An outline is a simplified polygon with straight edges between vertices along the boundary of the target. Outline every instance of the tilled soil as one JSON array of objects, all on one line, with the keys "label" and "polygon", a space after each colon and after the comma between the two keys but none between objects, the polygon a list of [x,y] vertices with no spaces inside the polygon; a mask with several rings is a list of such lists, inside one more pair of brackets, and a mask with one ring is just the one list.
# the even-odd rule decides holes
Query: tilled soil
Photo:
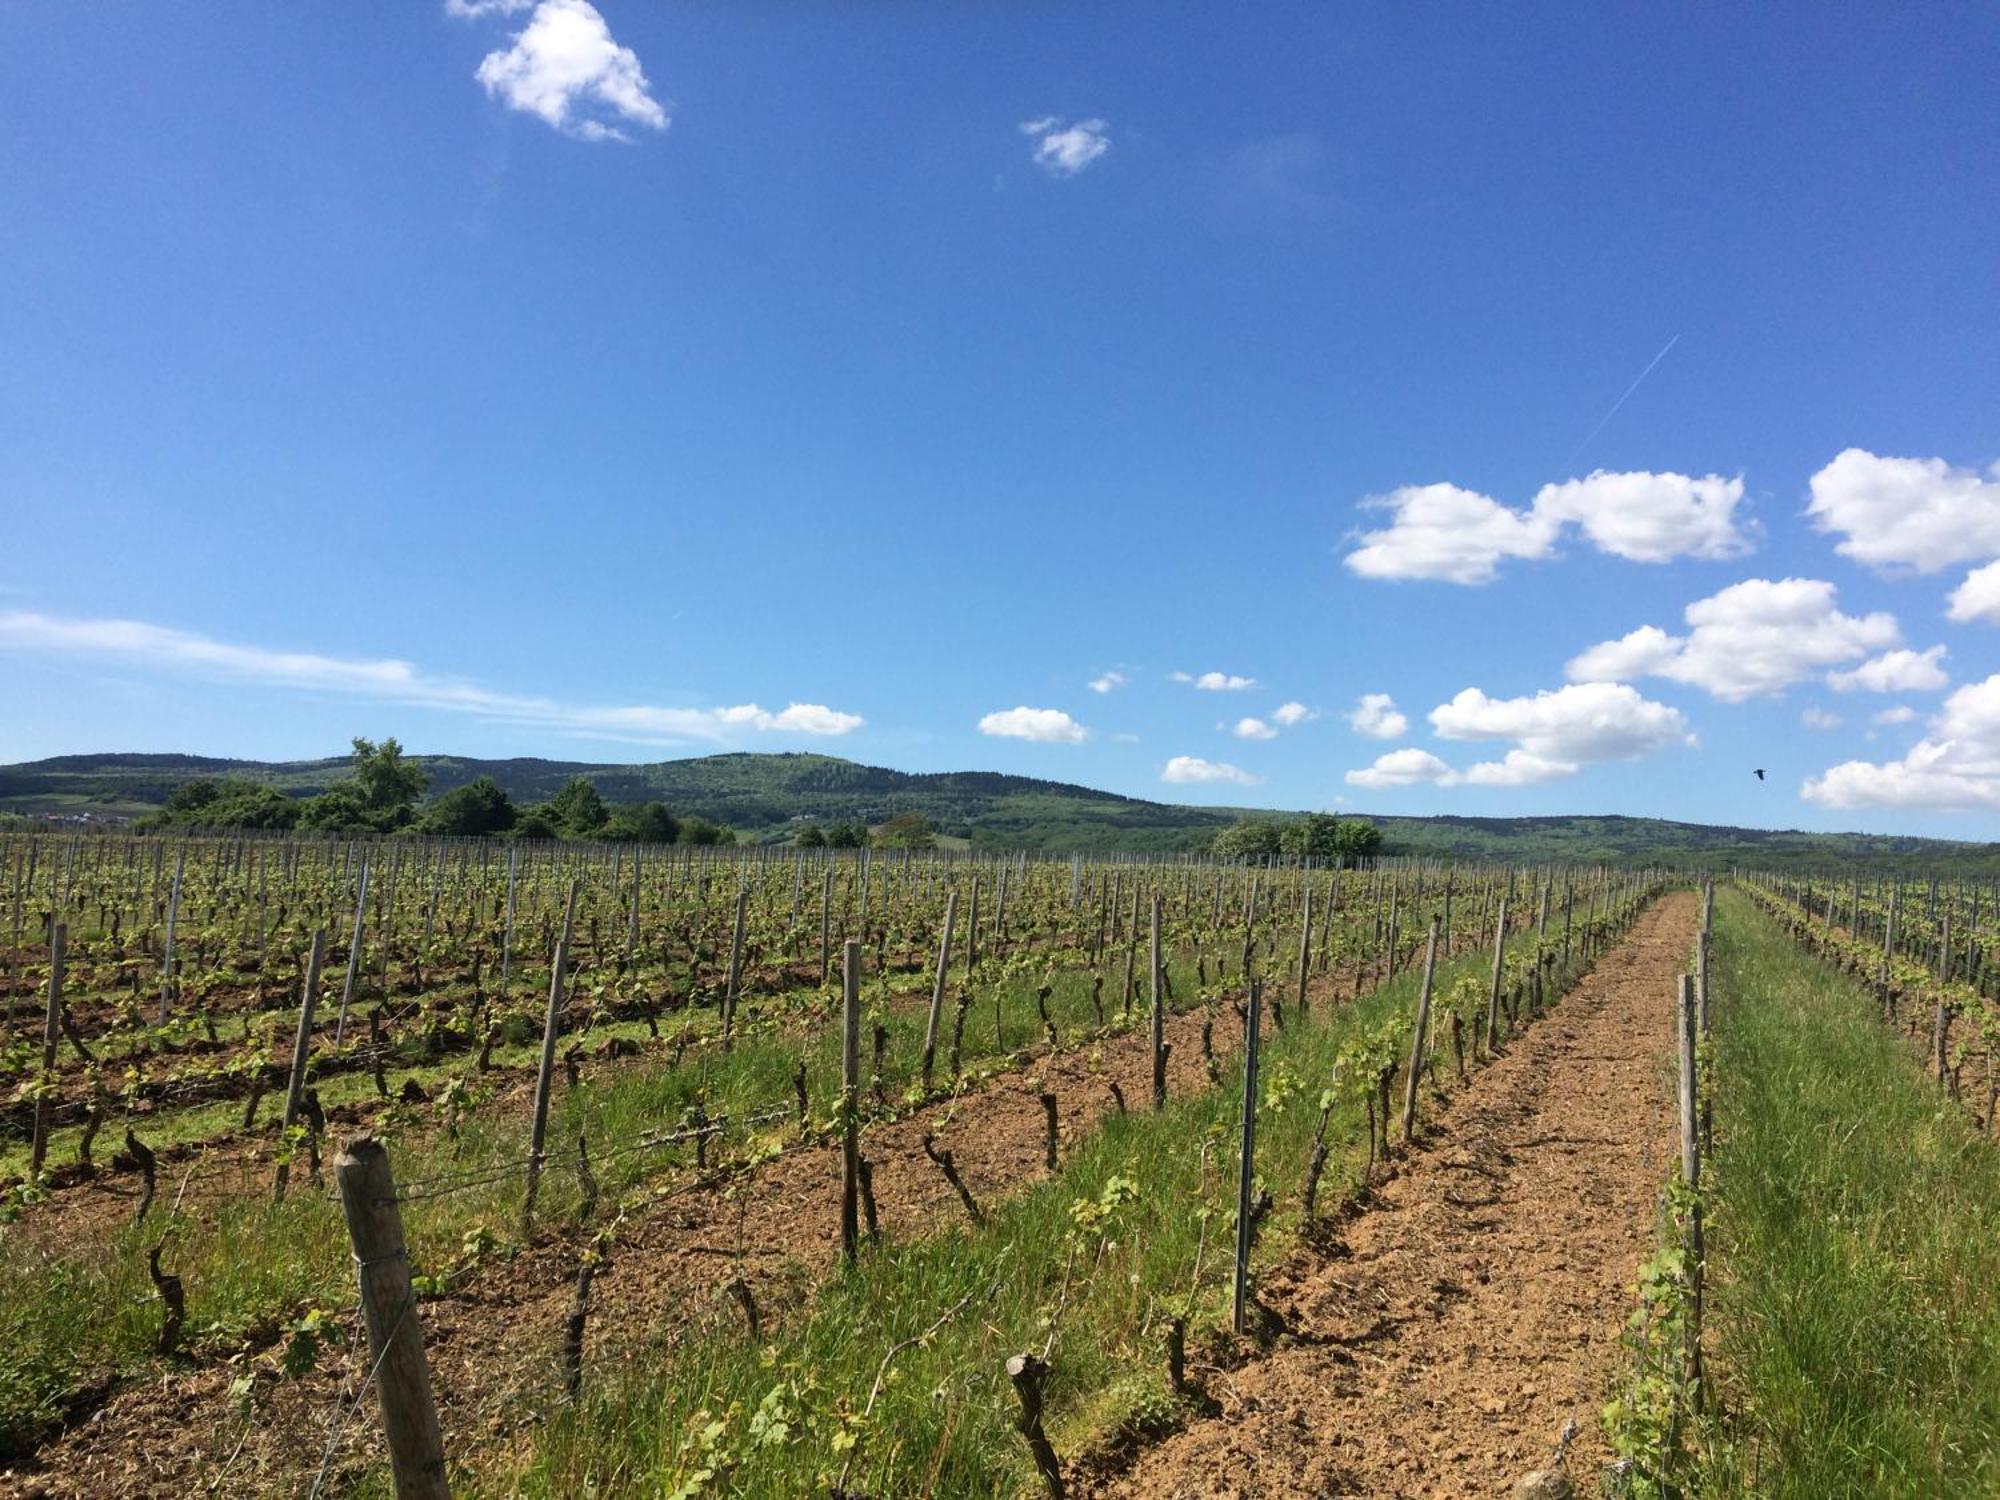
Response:
[{"label": "tilled soil", "polygon": [[[323,1494],[338,1494],[380,1451],[372,1395],[351,1416],[335,1417],[356,1370],[357,1339],[300,1379],[257,1379],[251,1406],[229,1391],[233,1380],[275,1357],[154,1372],[144,1382],[123,1385],[13,1473],[0,1473],[0,1497],[184,1497],[191,1493],[304,1495],[324,1462]],[[739,1270],[766,1318],[784,1315],[832,1266],[838,1247],[840,1159],[836,1146],[798,1148],[723,1181],[686,1184],[630,1216],[592,1293],[585,1369],[604,1376],[660,1338],[691,1337],[744,1315],[728,1289]],[[1064,1141],[1073,1140],[1117,1107],[1110,1085],[1116,1081],[1131,1109],[1149,1108],[1152,1060],[1143,1028],[1032,1061],[945,1106],[868,1127],[863,1138],[884,1235],[915,1236],[962,1212],[956,1196],[922,1150],[922,1136],[932,1130],[982,1204],[1046,1172],[1042,1089],[1057,1095]],[[558,1402],[557,1339],[572,1302],[581,1242],[565,1233],[545,1235],[513,1259],[422,1308],[427,1353],[450,1461],[504,1472],[508,1453]],[[1170,1093],[1196,1092],[1209,1084],[1201,1051],[1202,1012],[1168,1019]],[[1241,1028],[1227,1010],[1213,1015],[1216,1054],[1234,1046]],[[1319,1004],[1351,992],[1351,975],[1313,986]]]},{"label": "tilled soil", "polygon": [[1689,958],[1698,912],[1694,895],[1676,892],[1653,906],[1572,993],[1461,1089],[1394,1173],[1324,1247],[1305,1252],[1262,1288],[1262,1301],[1285,1330],[1272,1352],[1229,1372],[1205,1372],[1216,1411],[1143,1453],[1098,1493],[1120,1497],[1397,1497],[1402,1500],[1505,1495],[1525,1472],[1548,1464],[1568,1421],[1579,1427],[1566,1461],[1580,1493],[1595,1493],[1594,1476],[1607,1457],[1597,1414],[1623,1367],[1619,1336],[1631,1305],[1636,1269],[1658,1241],[1660,1192],[1675,1148],[1672,1063],[1675,980]]}]

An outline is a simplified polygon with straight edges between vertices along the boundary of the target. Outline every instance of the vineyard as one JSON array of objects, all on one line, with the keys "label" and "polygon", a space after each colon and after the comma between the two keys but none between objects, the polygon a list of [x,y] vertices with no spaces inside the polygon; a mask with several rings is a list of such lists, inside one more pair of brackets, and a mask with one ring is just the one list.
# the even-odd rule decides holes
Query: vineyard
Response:
[{"label": "vineyard", "polygon": [[[1669,1468],[1639,1406],[1566,1452],[1562,1413],[1604,1382],[1615,1341],[1575,1331],[1630,1312],[1632,1278],[1663,1226],[1676,971],[1705,972],[1692,897],[1646,872],[1386,861],[1369,868],[832,850],[24,835],[3,845],[6,1131],[0,1138],[0,1492],[12,1494],[839,1494],[1104,1493],[1318,1492],[1337,1472],[1468,1473],[1464,1430],[1411,1443],[1393,1413],[1467,1342],[1541,1373],[1505,1394],[1460,1391],[1491,1438],[1494,1485],[1543,1463],[1622,1462],[1628,1478]],[[1734,887],[1875,985],[1893,1022],[1918,1028],[1941,1079],[1991,1129],[1988,943],[2000,911],[1977,887],[1744,878]],[[1261,1381],[1309,1413],[1384,1339],[1365,1400],[1392,1428],[1357,1471],[1278,1431],[1245,1456]],[[1551,1327],[1489,1337],[1524,1309],[1524,1268],[1548,1258]],[[1585,1238],[1603,1265],[1578,1306],[1557,1297]],[[1678,1412],[1703,1378],[1673,1362],[1653,1405]],[[1595,1133],[1603,1149],[1527,1171],[1549,1141]],[[1689,1222],[1686,1184],[1665,1199],[1668,1225]]]}]

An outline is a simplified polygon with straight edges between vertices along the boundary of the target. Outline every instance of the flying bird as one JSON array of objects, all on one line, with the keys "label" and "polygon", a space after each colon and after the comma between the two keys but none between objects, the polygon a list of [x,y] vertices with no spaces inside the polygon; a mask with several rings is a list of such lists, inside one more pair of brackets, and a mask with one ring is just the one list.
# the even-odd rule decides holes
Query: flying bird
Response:
[{"label": "flying bird", "polygon": [[1754,772],[1755,776],[1760,782],[1765,780],[1766,776],[1766,771],[1762,768],[1757,768]]}]

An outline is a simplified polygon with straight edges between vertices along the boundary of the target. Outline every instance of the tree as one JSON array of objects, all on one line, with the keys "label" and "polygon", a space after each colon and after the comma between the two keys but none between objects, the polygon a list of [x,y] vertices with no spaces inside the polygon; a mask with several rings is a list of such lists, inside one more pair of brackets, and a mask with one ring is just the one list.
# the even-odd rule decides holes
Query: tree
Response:
[{"label": "tree", "polygon": [[216,780],[205,778],[195,778],[180,783],[168,795],[163,810],[168,816],[168,821],[180,821],[179,816],[205,807],[214,802],[220,794],[221,786]]},{"label": "tree", "polygon": [[677,841],[683,844],[703,846],[734,842],[734,834],[723,828],[697,816],[681,819]]},{"label": "tree", "polygon": [[826,843],[830,848],[863,848],[869,843],[869,833],[866,825],[839,823],[830,826],[826,833]]},{"label": "tree", "polygon": [[1336,847],[1339,855],[1350,863],[1356,864],[1376,857],[1383,849],[1384,837],[1380,828],[1373,823],[1363,819],[1349,819],[1340,821],[1336,836]]},{"label": "tree", "polygon": [[826,832],[816,824],[808,824],[794,835],[793,840],[794,845],[801,848],[824,848],[827,842]]},{"label": "tree", "polygon": [[669,844],[676,841],[682,823],[662,804],[654,801],[639,805],[622,807],[613,812],[596,836],[607,841]]},{"label": "tree", "polygon": [[480,836],[505,832],[515,826],[518,814],[508,795],[490,776],[481,777],[435,799],[425,811],[420,824],[425,832],[455,836]]},{"label": "tree", "polygon": [[935,835],[928,817],[918,810],[898,814],[887,820],[874,834],[874,843],[881,847],[923,850],[935,848]]},{"label": "tree", "polygon": [[1220,858],[1263,858],[1276,856],[1281,852],[1282,834],[1279,824],[1268,820],[1243,819],[1218,831],[1211,842],[1211,851]]},{"label": "tree", "polygon": [[229,777],[222,780],[189,782],[177,788],[157,818],[158,825],[210,828],[289,829],[297,825],[303,804],[272,787],[243,777]]},{"label": "tree", "polygon": [[353,780],[359,802],[372,826],[387,829],[408,823],[414,805],[428,784],[428,774],[419,766],[406,760],[400,743],[394,737],[386,738],[379,746],[361,736],[352,739]]},{"label": "tree", "polygon": [[566,837],[593,837],[610,819],[610,810],[593,782],[582,776],[575,776],[544,807],[544,811]]},{"label": "tree", "polygon": [[518,840],[551,840],[560,836],[559,829],[543,807],[537,806],[521,812],[512,830],[512,836]]}]

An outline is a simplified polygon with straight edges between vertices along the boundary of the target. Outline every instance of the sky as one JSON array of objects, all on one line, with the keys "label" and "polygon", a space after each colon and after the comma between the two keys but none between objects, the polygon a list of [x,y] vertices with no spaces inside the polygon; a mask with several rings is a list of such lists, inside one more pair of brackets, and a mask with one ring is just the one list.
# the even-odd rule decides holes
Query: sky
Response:
[{"label": "sky", "polygon": [[1733,824],[2000,838],[2000,10],[1977,6],[827,5],[581,0],[161,5],[16,0],[0,24],[0,762],[108,750],[307,758],[391,734],[413,751],[635,762],[733,749],[818,751],[910,770],[996,769],[1176,801],[1403,814],[1620,813]]}]

